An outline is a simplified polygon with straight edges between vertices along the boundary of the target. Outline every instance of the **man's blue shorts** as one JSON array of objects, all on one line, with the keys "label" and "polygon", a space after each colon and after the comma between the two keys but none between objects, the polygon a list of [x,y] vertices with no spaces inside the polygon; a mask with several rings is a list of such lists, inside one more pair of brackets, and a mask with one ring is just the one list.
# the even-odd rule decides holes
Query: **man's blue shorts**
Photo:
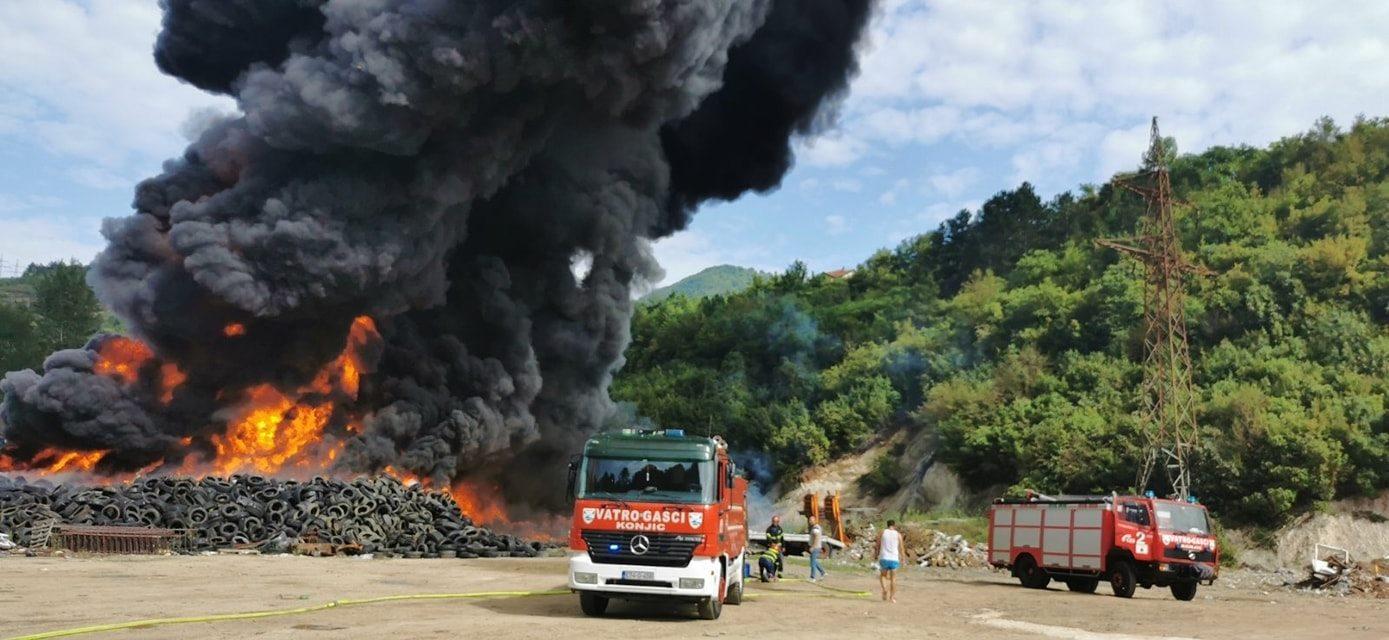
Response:
[{"label": "man's blue shorts", "polygon": [[900,566],[899,561],[891,560],[879,560],[879,568],[883,571],[888,571],[897,570]]}]

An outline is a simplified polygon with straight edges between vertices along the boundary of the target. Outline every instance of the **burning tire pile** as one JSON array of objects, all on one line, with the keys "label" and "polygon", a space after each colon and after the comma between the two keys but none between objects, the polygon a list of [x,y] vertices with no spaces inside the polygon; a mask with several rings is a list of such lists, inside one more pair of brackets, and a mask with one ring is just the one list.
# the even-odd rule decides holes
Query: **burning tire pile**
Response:
[{"label": "burning tire pile", "polygon": [[116,525],[165,528],[186,532],[186,551],[204,551],[233,547],[256,547],[269,551],[284,551],[295,541],[314,540],[335,545],[360,545],[362,552],[409,557],[529,557],[537,555],[545,546],[476,526],[447,493],[428,491],[386,476],[343,480],[319,478],[303,482],[244,475],[196,479],[161,477],[102,487],[35,482],[0,475],[0,532],[8,533],[16,543],[27,547],[49,522],[74,525]]}]

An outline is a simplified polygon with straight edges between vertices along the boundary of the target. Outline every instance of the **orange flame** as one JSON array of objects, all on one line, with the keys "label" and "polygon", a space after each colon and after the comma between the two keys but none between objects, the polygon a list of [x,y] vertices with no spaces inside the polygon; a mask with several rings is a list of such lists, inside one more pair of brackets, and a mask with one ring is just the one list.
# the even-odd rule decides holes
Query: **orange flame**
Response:
[{"label": "orange flame", "polygon": [[134,382],[138,377],[138,372],[153,356],[152,350],[141,341],[121,336],[107,340],[99,348],[94,369],[96,373],[119,380],[126,384]]},{"label": "orange flame", "polygon": [[250,389],[242,414],[233,420],[226,434],[212,438],[217,455],[214,466],[218,473],[225,474],[252,469],[261,473],[273,473],[279,470],[288,462],[296,458],[311,444],[320,440],[333,408],[331,404],[325,403],[314,406],[299,405],[269,384],[262,384]]},{"label": "orange flame", "polygon": [[82,452],[74,451],[63,452],[54,450],[48,450],[58,458],[49,465],[49,470],[54,473],[60,473],[66,471],[75,471],[90,472],[107,452],[101,451]]},{"label": "orange flame", "polygon": [[[330,467],[342,453],[346,441],[328,435],[329,425],[355,435],[363,430],[363,415],[341,410],[359,395],[363,374],[369,369],[368,346],[380,337],[373,319],[364,315],[353,320],[343,353],[320,369],[309,383],[295,390],[282,390],[268,383],[246,388],[239,404],[223,412],[230,417],[226,431],[210,438],[215,458],[206,462],[187,457],[174,473],[186,474],[251,472],[271,475],[293,470],[320,472]],[[500,488],[463,480],[441,490],[451,496],[464,514],[480,525],[499,526],[534,539],[558,540],[568,525],[568,518],[554,517],[550,523],[537,520],[514,521],[502,500]],[[142,370],[154,357],[151,347],[130,337],[110,338],[99,347],[94,371],[128,385],[138,381]],[[48,448],[24,462],[0,453],[0,471],[35,470],[44,473],[91,473],[108,452]],[[161,402],[167,405],[189,376],[173,362],[160,364],[157,377],[147,371]],[[409,484],[432,490],[434,482],[388,466],[382,472]],[[238,322],[224,326],[223,334],[230,338],[246,334],[246,327]],[[163,463],[158,461],[135,474],[156,470]],[[193,446],[192,436],[179,439],[184,447]],[[217,397],[230,396],[235,390],[222,390]]]},{"label": "orange flame", "polygon": [[485,498],[485,495],[500,496],[500,489],[494,486],[491,491],[485,492],[476,484],[466,481],[460,481],[445,492],[452,496],[462,512],[467,515],[477,524],[510,524],[510,518],[504,506],[496,500]]},{"label": "orange flame", "polygon": [[161,402],[166,405],[172,402],[174,391],[186,381],[188,377],[175,363],[169,362],[161,365],[160,374]]},{"label": "orange flame", "polygon": [[[492,487],[490,491],[483,489],[479,484],[468,481],[460,481],[442,491],[450,496],[459,507],[461,512],[470,518],[474,523],[482,525],[511,524],[511,519],[503,503],[483,496],[497,496],[501,494],[499,487]],[[412,473],[400,470],[388,465],[381,471],[386,475],[395,478],[408,486],[419,485],[430,490],[433,483]]]},{"label": "orange flame", "polygon": [[0,453],[0,472],[35,470],[40,470],[47,474],[54,474],[68,472],[91,472],[107,451],[71,451],[55,448],[46,448],[34,456],[29,462],[19,461]]},{"label": "orange flame", "polygon": [[[341,443],[323,446],[324,432],[336,410],[335,399],[355,400],[359,390],[361,373],[365,368],[361,353],[369,342],[379,337],[374,322],[364,315],[354,320],[343,352],[333,361],[324,366],[310,383],[288,394],[268,384],[257,385],[248,391],[246,399],[225,434],[212,438],[216,454],[214,467],[218,473],[227,474],[248,470],[266,474],[277,473],[288,465],[306,468],[321,467],[335,459]],[[312,395],[314,399],[307,401],[303,397]]]}]

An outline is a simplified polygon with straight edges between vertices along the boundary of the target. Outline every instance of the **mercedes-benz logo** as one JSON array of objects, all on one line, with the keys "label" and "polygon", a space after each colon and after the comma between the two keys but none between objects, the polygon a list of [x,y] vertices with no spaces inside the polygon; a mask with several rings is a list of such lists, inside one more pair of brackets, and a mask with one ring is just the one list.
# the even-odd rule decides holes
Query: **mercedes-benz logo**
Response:
[{"label": "mercedes-benz logo", "polygon": [[650,541],[646,535],[637,535],[631,538],[629,546],[633,554],[638,555],[644,555],[650,550]]}]

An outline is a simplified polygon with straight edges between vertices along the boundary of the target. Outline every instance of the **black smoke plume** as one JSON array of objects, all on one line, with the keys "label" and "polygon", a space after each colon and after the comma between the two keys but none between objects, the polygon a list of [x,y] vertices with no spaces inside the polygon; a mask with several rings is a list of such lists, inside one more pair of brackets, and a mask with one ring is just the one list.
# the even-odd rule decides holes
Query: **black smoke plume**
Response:
[{"label": "black smoke plume", "polygon": [[[161,0],[165,19],[153,55],[160,69],[205,90],[233,96],[241,113],[212,121],[185,153],[135,189],[134,214],[104,223],[107,244],[88,276],[98,295],[154,353],[127,380],[94,370],[107,336],[48,358],[41,373],[22,371],[5,376],[0,417],[10,459],[28,461],[49,448],[105,451],[100,472],[172,467],[214,454],[213,439],[227,429],[228,414],[256,384],[298,389],[341,352],[355,317],[370,316],[380,329],[357,398],[336,399],[363,424],[352,431],[336,416],[327,436],[347,442],[333,465],[343,471],[376,471],[388,465],[439,481],[489,473],[515,500],[539,503],[557,496],[554,469],[614,411],[606,391],[627,343],[633,286],[659,278],[649,242],[685,227],[700,202],[775,188],[792,163],[791,141],[824,119],[856,70],[854,48],[869,18],[871,0]],[[170,364],[188,375],[171,393],[160,377]]]}]

